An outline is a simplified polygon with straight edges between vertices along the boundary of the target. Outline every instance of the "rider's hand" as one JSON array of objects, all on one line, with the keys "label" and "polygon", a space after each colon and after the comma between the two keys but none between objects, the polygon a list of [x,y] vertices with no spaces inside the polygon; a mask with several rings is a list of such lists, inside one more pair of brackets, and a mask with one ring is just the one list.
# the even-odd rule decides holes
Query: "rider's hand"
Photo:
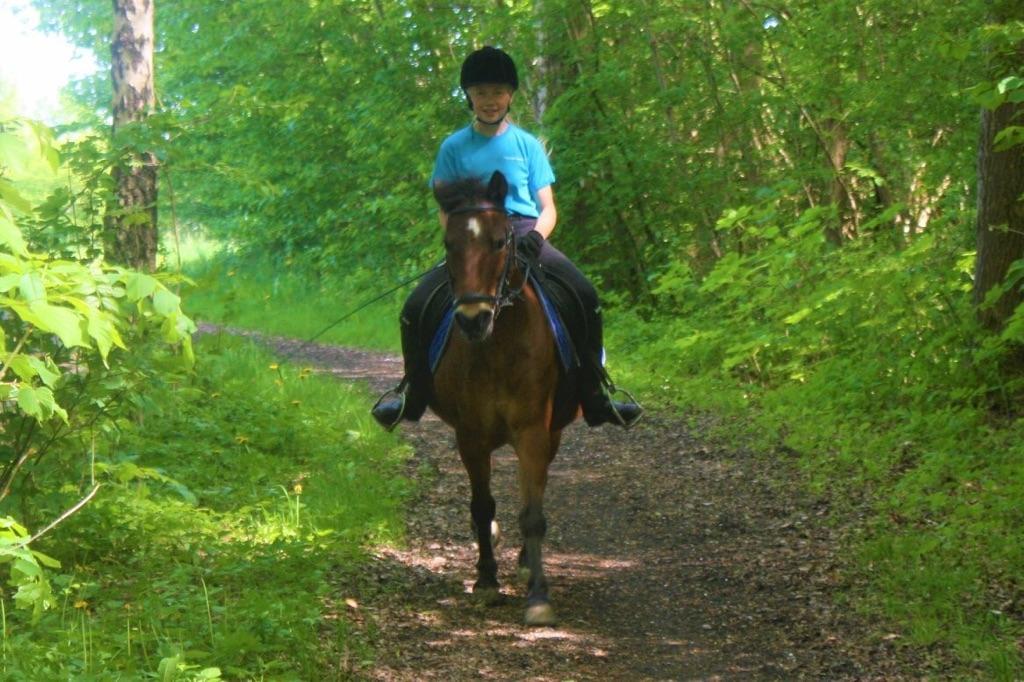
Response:
[{"label": "rider's hand", "polygon": [[543,236],[536,230],[532,230],[518,237],[516,250],[528,261],[535,264],[539,256],[545,240]]}]

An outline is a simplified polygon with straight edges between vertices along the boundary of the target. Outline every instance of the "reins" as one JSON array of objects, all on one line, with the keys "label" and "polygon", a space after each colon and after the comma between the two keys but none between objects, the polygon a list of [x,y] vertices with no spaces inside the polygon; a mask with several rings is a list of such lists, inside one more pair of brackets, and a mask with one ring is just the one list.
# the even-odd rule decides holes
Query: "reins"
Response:
[{"label": "reins", "polygon": [[[500,310],[513,304],[516,299],[521,298],[531,270],[530,262],[526,262],[523,271],[523,283],[514,289],[508,289],[508,280],[512,264],[516,259],[514,231],[510,223],[506,230],[504,249],[509,249],[499,282],[497,294],[493,296],[471,293],[456,299],[455,304],[481,302],[490,303],[495,306],[495,319]],[[446,260],[428,269],[363,302],[326,326],[283,357],[281,363],[287,362],[327,332],[362,310],[403,288],[421,279],[438,268],[446,266]],[[490,211],[503,212],[505,210],[487,205],[473,205],[452,210],[447,214],[478,213]]]},{"label": "reins", "polygon": [[339,318],[326,326],[281,359],[281,363],[287,362],[317,339],[328,331],[355,314],[406,286],[421,279],[431,272],[440,267],[444,266],[444,261],[429,269],[403,281],[384,292],[362,303]]}]

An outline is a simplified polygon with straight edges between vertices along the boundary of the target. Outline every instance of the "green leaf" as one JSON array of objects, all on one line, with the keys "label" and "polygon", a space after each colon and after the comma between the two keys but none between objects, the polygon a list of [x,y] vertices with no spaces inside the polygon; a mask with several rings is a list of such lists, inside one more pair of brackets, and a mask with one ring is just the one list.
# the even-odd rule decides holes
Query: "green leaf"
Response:
[{"label": "green leaf", "polygon": [[2,213],[0,213],[0,244],[6,245],[15,254],[23,256],[27,255],[27,248],[21,233],[12,220]]},{"label": "green leaf", "polygon": [[68,422],[68,416],[65,410],[57,404],[55,397],[51,389],[46,387],[40,387],[36,389],[37,398],[47,418],[55,414],[60,417],[64,422]]},{"label": "green leaf", "polygon": [[32,209],[31,203],[22,196],[13,186],[9,181],[0,178],[0,198],[15,209],[23,213],[30,213]]},{"label": "green leaf", "polygon": [[20,409],[26,414],[38,420],[43,420],[42,410],[36,390],[30,386],[24,385],[19,387],[16,398],[16,401]]},{"label": "green leaf", "polygon": [[44,421],[56,414],[67,422],[67,412],[57,404],[51,389],[44,387],[37,388],[23,384],[19,386],[16,401],[24,413],[40,421]]},{"label": "green leaf", "polygon": [[18,284],[22,299],[29,304],[46,301],[46,289],[41,275],[37,272],[28,272],[20,277]]},{"label": "green leaf", "polygon": [[812,308],[806,307],[784,318],[784,323],[790,325],[796,324],[812,313]]},{"label": "green leaf", "polygon": [[47,568],[58,569],[61,567],[61,562],[41,552],[32,550],[32,554],[36,559],[40,563]]},{"label": "green leaf", "polygon": [[37,121],[28,121],[27,123],[35,137],[38,148],[42,157],[47,163],[52,171],[56,171],[59,167],[60,163],[60,158],[54,143],[54,138],[53,133],[49,127],[42,123]]},{"label": "green leaf", "polygon": [[1011,91],[1024,88],[1024,78],[1017,76],[1011,76],[1003,79],[997,84],[997,90],[1001,95]]},{"label": "green leaf", "polygon": [[104,363],[106,363],[109,352],[114,345],[125,350],[126,347],[112,319],[109,315],[91,307],[86,314],[87,320],[87,334],[95,341]]},{"label": "green leaf", "polygon": [[178,667],[182,660],[181,655],[176,655],[172,657],[166,657],[161,660],[158,665],[158,678],[163,682],[174,682],[178,676]]},{"label": "green leaf", "polygon": [[[16,571],[24,576],[31,577],[40,577],[42,574],[42,568],[35,562],[25,558],[18,558],[13,562],[12,571]],[[28,555],[31,559],[31,554]]]},{"label": "green leaf", "polygon": [[1000,106],[1005,100],[1006,96],[993,87],[991,83],[982,83],[966,89],[965,91],[975,103],[987,109],[993,110]]},{"label": "green leaf", "polygon": [[998,152],[1006,151],[1016,146],[1024,144],[1024,126],[1008,126],[995,135],[993,142],[993,149]]},{"label": "green leaf", "polygon": [[31,383],[31,380],[37,376],[37,372],[30,362],[30,357],[22,354],[18,354],[10,359],[8,366],[13,370],[20,380]]},{"label": "green leaf", "polygon": [[88,346],[83,337],[81,327],[81,318],[72,310],[44,303],[37,303],[28,306],[27,313],[22,315],[23,319],[33,324],[43,331],[57,335],[65,346],[69,347],[78,346]]},{"label": "green leaf", "polygon": [[[6,293],[18,285],[21,275],[15,274],[11,274],[0,277],[0,293]],[[4,218],[0,217],[0,222],[2,222]]]},{"label": "green leaf", "polygon": [[53,388],[55,384],[61,377],[61,373],[51,358],[48,357],[44,360],[34,356],[29,356],[28,361],[42,382],[48,387]]},{"label": "green leaf", "polygon": [[129,273],[126,278],[126,294],[131,301],[137,301],[153,294],[160,286],[158,281],[151,276],[140,273]]},{"label": "green leaf", "polygon": [[178,296],[161,286],[156,292],[153,297],[153,307],[155,312],[162,316],[168,316],[178,311],[181,300]]}]

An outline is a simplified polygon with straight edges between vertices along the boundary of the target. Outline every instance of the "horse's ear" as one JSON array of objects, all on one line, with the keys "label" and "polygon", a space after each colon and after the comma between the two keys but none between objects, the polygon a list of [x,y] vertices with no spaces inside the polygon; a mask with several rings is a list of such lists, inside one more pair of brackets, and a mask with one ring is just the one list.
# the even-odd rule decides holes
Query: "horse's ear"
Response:
[{"label": "horse's ear", "polygon": [[499,206],[504,206],[506,196],[508,192],[508,184],[504,175],[499,171],[495,171],[491,177],[488,185],[486,195],[489,200]]}]

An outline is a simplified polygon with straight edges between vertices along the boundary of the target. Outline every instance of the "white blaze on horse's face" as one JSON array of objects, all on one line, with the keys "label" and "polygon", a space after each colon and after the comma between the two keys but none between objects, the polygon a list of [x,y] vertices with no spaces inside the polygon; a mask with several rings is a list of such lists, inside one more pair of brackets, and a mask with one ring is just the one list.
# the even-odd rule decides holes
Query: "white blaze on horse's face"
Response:
[{"label": "white blaze on horse's face", "polygon": [[493,330],[499,282],[503,281],[503,269],[506,242],[504,238],[506,226],[503,216],[489,209],[485,209],[480,213],[464,217],[454,216],[446,226],[446,245],[448,265],[450,272],[455,303],[455,318],[460,329],[470,341],[481,341],[489,337]]}]

